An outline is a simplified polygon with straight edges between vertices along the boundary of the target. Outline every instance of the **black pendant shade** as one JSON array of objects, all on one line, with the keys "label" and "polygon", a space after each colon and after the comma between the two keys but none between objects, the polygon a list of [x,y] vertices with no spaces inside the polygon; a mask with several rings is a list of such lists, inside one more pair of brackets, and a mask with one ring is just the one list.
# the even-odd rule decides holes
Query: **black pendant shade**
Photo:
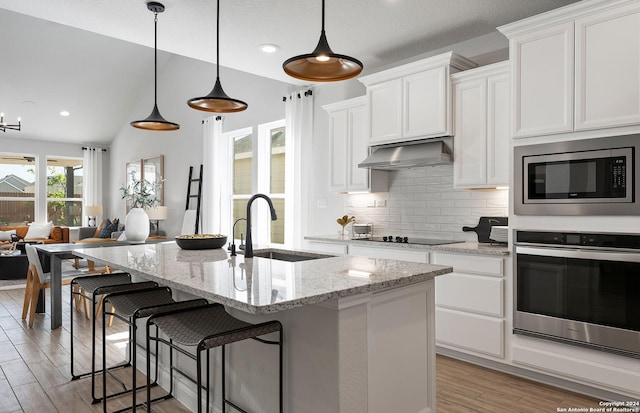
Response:
[{"label": "black pendant shade", "polygon": [[141,129],[159,131],[167,131],[176,130],[180,128],[179,124],[167,121],[163,117],[160,113],[158,109],[157,104],[154,104],[154,107],[150,115],[146,119],[130,122],[131,126]]},{"label": "black pendant shade", "polygon": [[361,73],[364,65],[358,60],[349,56],[334,53],[331,49],[326,38],[324,27],[325,15],[325,4],[322,0],[322,28],[320,38],[316,47],[312,53],[295,56],[287,60],[283,64],[283,69],[288,75],[298,79],[316,82],[326,82],[346,80],[354,77]]},{"label": "black pendant shade", "polygon": [[155,2],[147,2],[147,8],[154,13],[154,96],[154,106],[150,115],[146,119],[130,122],[131,126],[141,129],[157,131],[169,131],[176,130],[180,128],[179,124],[165,120],[160,113],[157,106],[157,14],[164,11],[164,7],[161,3]]},{"label": "black pendant shade", "polygon": [[220,15],[219,10],[221,1],[217,0],[217,12],[216,55],[216,81],[214,87],[208,95],[201,97],[196,97],[188,100],[187,103],[191,108],[207,112],[224,113],[230,113],[244,111],[248,106],[246,102],[229,97],[224,91],[220,82],[219,67],[219,41]]}]

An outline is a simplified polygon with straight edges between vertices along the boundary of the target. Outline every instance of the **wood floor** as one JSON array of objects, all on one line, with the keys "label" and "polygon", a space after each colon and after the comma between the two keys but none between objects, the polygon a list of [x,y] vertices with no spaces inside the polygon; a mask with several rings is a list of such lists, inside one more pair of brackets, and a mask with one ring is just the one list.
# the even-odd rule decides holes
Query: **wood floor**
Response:
[{"label": "wood floor", "polygon": [[[70,313],[68,304],[63,306],[63,327],[52,332],[49,328],[49,315],[38,315],[32,330],[21,319],[23,289],[0,291],[0,413],[101,412],[101,404],[91,405],[91,389],[89,377],[70,382],[70,335],[68,330]],[[581,408],[598,407],[598,401],[559,389],[539,384],[438,355],[437,366],[437,409],[439,413],[497,412],[520,413],[557,412],[561,408]],[[72,315],[77,323],[76,358],[81,365],[78,369],[85,372],[90,362],[90,325],[83,315],[74,311]],[[109,353],[121,361],[123,351],[119,343],[118,332],[126,331],[125,327],[114,322],[114,326],[109,329]],[[156,412],[189,412],[186,408],[173,399],[153,406]],[[126,399],[110,402],[110,410],[125,406]],[[63,291],[63,299],[68,302],[68,286]]]}]

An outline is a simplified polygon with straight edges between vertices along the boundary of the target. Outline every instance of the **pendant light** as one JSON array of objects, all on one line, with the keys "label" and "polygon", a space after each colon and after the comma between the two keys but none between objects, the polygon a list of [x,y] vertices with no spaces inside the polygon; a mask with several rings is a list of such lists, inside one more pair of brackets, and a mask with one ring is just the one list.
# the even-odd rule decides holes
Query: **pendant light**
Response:
[{"label": "pendant light", "polygon": [[363,64],[358,60],[349,56],[334,53],[331,49],[327,41],[325,33],[325,1],[322,0],[322,29],[319,41],[314,51],[309,54],[298,55],[287,60],[283,63],[283,69],[288,75],[298,79],[316,82],[326,82],[346,80],[357,76],[363,70]]},{"label": "pendant light", "polygon": [[198,97],[190,99],[187,103],[191,108],[207,112],[228,113],[244,111],[248,106],[246,102],[229,97],[224,91],[221,85],[219,72],[219,47],[220,15],[219,10],[221,1],[217,0],[217,8],[216,12],[217,16],[216,49],[216,81],[214,87],[210,93],[203,97]]},{"label": "pendant light", "polygon": [[157,106],[157,14],[164,12],[164,7],[161,3],[155,2],[149,2],[147,5],[148,10],[154,13],[154,106],[150,115],[146,119],[130,122],[131,126],[141,129],[159,131],[169,131],[176,130],[180,128],[179,124],[178,124],[165,120],[160,113]]}]

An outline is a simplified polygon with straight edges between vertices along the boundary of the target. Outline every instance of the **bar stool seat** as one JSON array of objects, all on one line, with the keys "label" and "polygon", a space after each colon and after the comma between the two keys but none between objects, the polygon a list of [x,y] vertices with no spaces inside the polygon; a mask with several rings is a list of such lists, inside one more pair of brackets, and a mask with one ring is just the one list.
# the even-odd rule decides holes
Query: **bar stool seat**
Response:
[{"label": "bar stool seat", "polygon": [[[74,363],[74,322],[71,316],[70,329],[71,340],[70,344],[71,360],[70,368],[73,381],[91,375],[91,384],[92,404],[99,403],[103,398],[96,395],[95,387],[96,361],[96,307],[98,304],[102,305],[101,297],[106,294],[122,291],[130,291],[158,286],[155,282],[144,282],[132,283],[130,273],[120,272],[107,274],[82,276],[74,278],[71,282],[70,295],[70,303],[72,311],[75,296],[91,301],[93,318],[92,323],[91,362],[91,367],[90,371],[78,374],[75,372]],[[125,363],[109,367],[109,369],[123,368],[130,365],[130,360]]]},{"label": "bar stool seat", "polygon": [[[201,352],[207,350],[206,374],[207,382],[206,387],[207,391],[206,402],[209,409],[209,350],[215,347],[222,347],[222,413],[228,404],[237,410],[245,411],[226,398],[225,369],[225,346],[229,344],[247,339],[254,339],[264,344],[279,345],[279,411],[283,412],[283,331],[282,324],[275,320],[257,324],[253,324],[237,319],[226,312],[222,304],[209,304],[204,306],[183,310],[179,310],[152,316],[147,320],[147,352],[151,340],[158,341],[196,361],[197,376],[196,381],[197,386],[198,412],[202,412],[202,379]],[[154,324],[158,330],[168,337],[168,340],[158,337],[150,337],[150,328]],[[259,337],[264,335],[279,332],[278,341],[267,340]],[[196,346],[196,352],[195,356],[177,345],[186,346]],[[151,412],[150,388],[147,386],[147,407]],[[149,355],[147,354],[147,382],[149,383],[150,368]]]},{"label": "bar stool seat", "polygon": [[[136,396],[138,388],[136,378],[137,366],[136,368],[137,330],[136,320],[163,312],[205,305],[207,304],[206,299],[197,299],[182,301],[174,300],[170,287],[157,286],[150,288],[117,292],[106,295],[104,299],[102,335],[103,351],[103,411],[107,413],[107,399],[123,395],[132,392],[132,406],[116,411],[118,412],[131,410],[135,412],[137,407]],[[108,395],[106,383],[108,369],[105,368],[106,364],[106,318],[109,314],[129,324],[129,360],[131,360],[132,372],[131,386],[128,390],[125,385],[123,391]],[[155,385],[158,377],[156,365],[156,373],[154,382],[149,385]],[[107,305],[111,306],[111,310],[107,310]],[[163,396],[155,401],[167,398]],[[156,344],[156,355],[157,353],[157,342]],[[170,380],[172,385],[174,380]]]}]

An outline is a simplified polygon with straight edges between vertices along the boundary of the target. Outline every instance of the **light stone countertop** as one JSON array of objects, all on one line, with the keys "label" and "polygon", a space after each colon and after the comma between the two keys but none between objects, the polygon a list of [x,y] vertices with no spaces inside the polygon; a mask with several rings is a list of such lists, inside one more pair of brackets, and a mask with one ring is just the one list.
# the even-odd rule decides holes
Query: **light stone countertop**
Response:
[{"label": "light stone countertop", "polygon": [[345,256],[339,256],[296,262],[289,262],[257,257],[245,260],[242,254],[232,258],[226,249],[200,250],[182,250],[173,241],[163,243],[79,249],[74,251],[76,255],[104,263],[177,290],[205,298],[248,313],[260,314],[271,313],[344,297],[427,281],[436,276],[452,272],[453,267],[393,260]]},{"label": "light stone countertop", "polygon": [[374,242],[363,239],[353,238],[344,238],[334,235],[320,235],[316,236],[305,236],[305,240],[327,242],[346,245],[351,244],[371,247],[384,248],[395,248],[419,250],[477,254],[487,255],[506,256],[511,255],[508,246],[504,244],[492,244],[473,242],[458,242],[450,244],[436,245],[431,246],[414,244]]}]

